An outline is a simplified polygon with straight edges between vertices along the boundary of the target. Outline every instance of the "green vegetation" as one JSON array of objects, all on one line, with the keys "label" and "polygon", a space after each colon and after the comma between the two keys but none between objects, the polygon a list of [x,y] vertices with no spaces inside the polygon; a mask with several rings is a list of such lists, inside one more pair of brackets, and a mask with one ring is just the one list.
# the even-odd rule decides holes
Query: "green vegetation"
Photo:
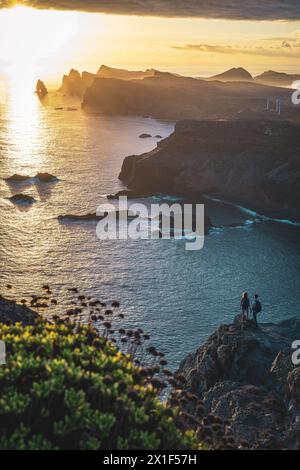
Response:
[{"label": "green vegetation", "polygon": [[184,449],[197,447],[194,432],[183,430],[175,424],[180,413],[178,408],[164,404],[158,399],[159,381],[151,380],[147,376],[147,370],[133,364],[129,356],[117,350],[113,343],[105,337],[99,337],[93,328],[60,320],[50,324],[40,318],[34,325],[30,326],[0,324],[0,339],[5,341],[7,350],[7,365],[0,367],[0,449]]}]

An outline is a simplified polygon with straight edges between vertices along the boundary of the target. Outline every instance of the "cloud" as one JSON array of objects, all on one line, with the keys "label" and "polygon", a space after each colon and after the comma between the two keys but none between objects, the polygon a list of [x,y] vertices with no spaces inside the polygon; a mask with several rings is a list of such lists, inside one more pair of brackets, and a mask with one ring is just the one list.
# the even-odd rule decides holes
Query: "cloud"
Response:
[{"label": "cloud", "polygon": [[26,5],[41,8],[85,11],[118,14],[169,17],[191,17],[216,18],[242,20],[300,20],[300,4],[299,0],[251,0],[247,2],[243,0],[135,0],[0,0],[0,8],[2,8],[16,4]]},{"label": "cloud", "polygon": [[294,42],[288,42],[285,40],[281,41],[280,45],[266,47],[262,46],[244,47],[226,44],[227,45],[210,44],[202,43],[198,44],[194,44],[178,45],[171,46],[171,48],[179,50],[200,52],[207,53],[214,53],[236,55],[244,54],[248,55],[259,56],[292,57],[299,57],[300,47],[300,39],[298,39]]}]

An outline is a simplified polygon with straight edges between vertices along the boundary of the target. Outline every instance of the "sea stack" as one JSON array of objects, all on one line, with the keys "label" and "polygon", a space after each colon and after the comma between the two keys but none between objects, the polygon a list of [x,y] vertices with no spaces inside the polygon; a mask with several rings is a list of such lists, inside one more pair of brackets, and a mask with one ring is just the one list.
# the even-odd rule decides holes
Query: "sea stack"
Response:
[{"label": "sea stack", "polygon": [[36,87],[36,94],[37,94],[39,98],[42,98],[48,94],[48,91],[44,83],[44,82],[39,79],[37,82]]}]

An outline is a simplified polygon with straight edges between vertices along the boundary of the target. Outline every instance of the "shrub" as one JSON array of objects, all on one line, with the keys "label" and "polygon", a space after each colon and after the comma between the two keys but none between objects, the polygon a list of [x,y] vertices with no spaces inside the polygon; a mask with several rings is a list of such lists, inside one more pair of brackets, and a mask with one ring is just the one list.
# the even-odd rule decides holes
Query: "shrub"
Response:
[{"label": "shrub", "polygon": [[115,346],[104,337],[99,337],[91,327],[64,322],[48,323],[40,319],[34,325],[30,326],[0,324],[0,339],[6,343],[7,355],[7,364],[0,367],[0,449],[177,449],[196,448],[194,433],[181,431],[175,425],[178,409],[162,403],[158,398],[156,388],[147,382],[141,369],[131,363],[130,357],[117,350]]}]

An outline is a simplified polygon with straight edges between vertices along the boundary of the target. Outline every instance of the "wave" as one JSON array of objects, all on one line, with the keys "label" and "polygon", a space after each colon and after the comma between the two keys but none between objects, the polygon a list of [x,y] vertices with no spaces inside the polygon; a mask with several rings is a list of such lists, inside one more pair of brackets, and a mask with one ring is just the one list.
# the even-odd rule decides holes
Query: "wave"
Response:
[{"label": "wave", "polygon": [[229,205],[238,209],[242,212],[246,214],[250,215],[255,218],[250,220],[245,221],[244,225],[247,225],[260,222],[266,222],[266,221],[289,225],[296,227],[300,227],[300,222],[296,222],[288,219],[283,219],[270,217],[259,213],[243,206],[236,204],[232,202],[213,197],[205,194],[203,197],[209,200],[223,204]]}]

